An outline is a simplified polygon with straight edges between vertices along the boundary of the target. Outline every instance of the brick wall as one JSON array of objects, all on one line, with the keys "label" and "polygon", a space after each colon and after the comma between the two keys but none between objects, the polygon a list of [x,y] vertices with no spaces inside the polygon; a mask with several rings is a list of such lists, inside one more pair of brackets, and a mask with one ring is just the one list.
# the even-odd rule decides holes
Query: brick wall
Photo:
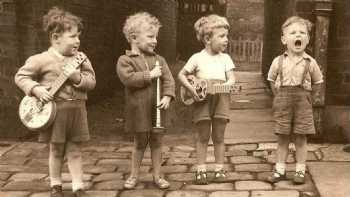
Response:
[{"label": "brick wall", "polygon": [[16,67],[13,65],[16,65],[18,61],[18,52],[17,31],[16,24],[16,8],[14,0],[0,0],[0,124],[0,136],[5,137],[12,135],[18,136],[22,135],[21,130],[21,125],[18,119],[17,114],[17,108],[19,101],[18,91],[15,86],[13,82],[13,76],[16,71]]}]

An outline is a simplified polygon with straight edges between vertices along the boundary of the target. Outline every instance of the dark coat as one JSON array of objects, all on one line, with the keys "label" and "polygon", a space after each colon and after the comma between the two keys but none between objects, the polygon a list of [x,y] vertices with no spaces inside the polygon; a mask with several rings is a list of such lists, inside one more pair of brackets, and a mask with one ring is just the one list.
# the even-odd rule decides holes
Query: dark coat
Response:
[{"label": "dark coat", "polygon": [[156,54],[143,57],[143,56],[126,51],[126,54],[119,57],[117,65],[117,73],[121,81],[125,87],[125,131],[130,132],[146,132],[151,131],[152,127],[153,111],[155,109],[156,89],[156,80],[151,80],[150,76],[150,72],[154,67],[157,59],[162,67],[161,85],[161,97],[166,95],[175,98],[175,82],[167,63],[163,57]]}]

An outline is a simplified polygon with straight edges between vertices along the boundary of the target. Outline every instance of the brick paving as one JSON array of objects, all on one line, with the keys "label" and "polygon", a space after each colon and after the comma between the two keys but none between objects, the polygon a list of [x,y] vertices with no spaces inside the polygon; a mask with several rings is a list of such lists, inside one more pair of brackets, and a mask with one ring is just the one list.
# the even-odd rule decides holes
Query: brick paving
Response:
[{"label": "brick paving", "polygon": [[[269,174],[273,166],[276,143],[227,144],[225,155],[225,168],[228,172],[226,181],[222,183],[211,183],[207,185],[194,185],[195,155],[195,150],[192,146],[184,145],[164,146],[162,170],[165,176],[172,184],[168,190],[158,190],[152,182],[150,155],[148,148],[141,168],[140,181],[135,190],[123,190],[124,180],[128,177],[130,168],[130,156],[132,144],[128,143],[108,142],[110,143],[88,144],[83,148],[84,162],[84,182],[91,197],[123,197],[127,196],[144,197],[208,197],[227,197],[282,197],[320,197],[319,193],[310,174],[307,173],[306,184],[296,186],[289,180],[279,182],[275,184],[271,184],[264,181]],[[14,143],[2,142],[0,149],[8,148],[0,154],[0,197],[44,197],[49,196],[48,161],[47,163],[48,146],[33,142],[20,142]],[[350,158],[331,153],[339,149],[342,145],[312,144],[309,146],[308,161],[324,163],[344,161],[348,162]],[[71,180],[66,163],[63,169],[63,187],[67,196],[71,196]],[[292,147],[287,169],[289,178],[293,176],[295,158]],[[208,166],[209,171],[213,170],[214,164],[210,156],[214,148],[209,147]],[[209,172],[209,181],[214,174]]]}]

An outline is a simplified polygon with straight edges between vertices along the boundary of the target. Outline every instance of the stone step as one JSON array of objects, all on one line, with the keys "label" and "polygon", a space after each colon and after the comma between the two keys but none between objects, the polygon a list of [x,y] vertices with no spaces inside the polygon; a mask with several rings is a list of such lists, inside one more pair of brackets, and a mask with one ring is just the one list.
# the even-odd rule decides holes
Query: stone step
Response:
[{"label": "stone step", "polygon": [[264,109],[272,107],[272,99],[271,92],[261,72],[235,72],[236,75],[237,85],[241,86],[241,91],[238,93],[232,93],[231,98],[230,109]]},{"label": "stone step", "polygon": [[272,106],[272,100],[271,96],[267,95],[256,95],[252,96],[241,96],[234,98],[231,99],[230,108],[231,109],[258,109],[271,108]]}]

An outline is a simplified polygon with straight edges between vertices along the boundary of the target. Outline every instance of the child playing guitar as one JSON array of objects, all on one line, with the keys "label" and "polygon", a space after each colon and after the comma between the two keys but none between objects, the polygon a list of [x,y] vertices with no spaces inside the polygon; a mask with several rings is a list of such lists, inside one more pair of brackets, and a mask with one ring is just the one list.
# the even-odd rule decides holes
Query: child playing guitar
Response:
[{"label": "child playing guitar", "polygon": [[194,103],[193,114],[193,121],[195,125],[196,138],[197,164],[197,170],[195,176],[195,180],[197,184],[208,184],[207,178],[206,165],[205,165],[208,142],[211,134],[214,145],[215,163],[216,161],[214,181],[219,182],[225,180],[226,176],[223,168],[224,160],[224,133],[226,125],[229,120],[228,112],[229,108],[229,94],[220,94],[208,95],[206,99],[200,98],[195,88],[188,82],[188,75],[195,75],[196,78],[203,79],[216,83],[220,83],[224,85],[234,85],[235,79],[233,70],[235,67],[229,55],[223,52],[227,48],[228,42],[228,35],[229,25],[226,18],[215,15],[211,15],[201,18],[195,23],[194,27],[196,31],[197,39],[205,44],[203,51],[193,54],[179,73],[178,77],[183,86],[191,93],[195,101],[202,101]]}]

